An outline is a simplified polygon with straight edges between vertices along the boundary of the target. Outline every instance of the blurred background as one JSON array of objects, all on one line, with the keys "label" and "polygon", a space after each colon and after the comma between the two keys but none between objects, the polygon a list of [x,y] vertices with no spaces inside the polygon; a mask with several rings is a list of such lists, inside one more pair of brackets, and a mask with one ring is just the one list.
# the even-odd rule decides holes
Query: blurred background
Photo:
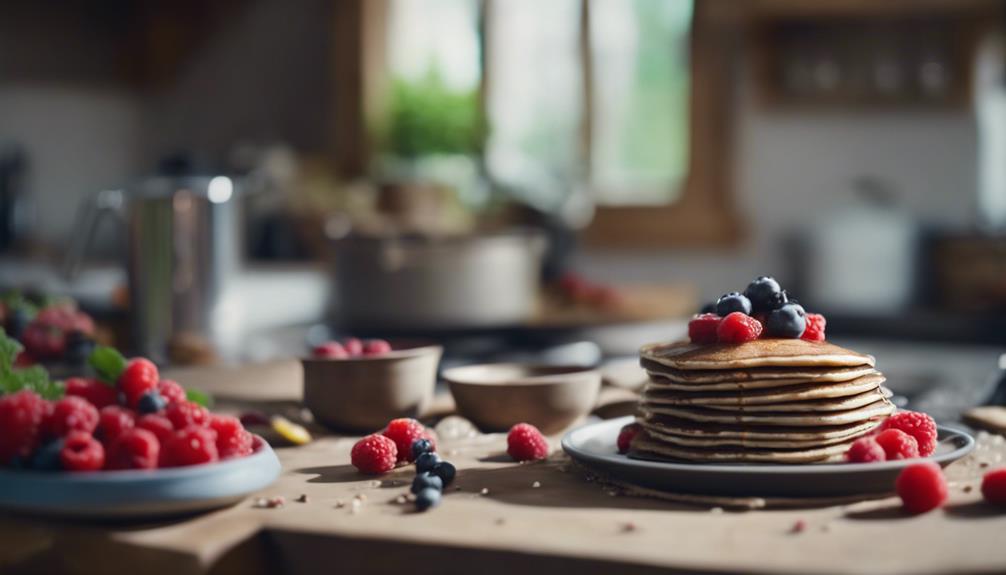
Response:
[{"label": "blurred background", "polygon": [[6,291],[6,322],[21,303],[69,296],[97,321],[100,337],[131,351],[176,364],[258,360],[303,353],[305,346],[342,333],[446,342],[448,364],[479,358],[607,365],[615,379],[643,342],[682,337],[688,316],[724,292],[743,289],[755,275],[773,275],[809,309],[827,315],[829,338],[872,352],[898,392],[945,410],[984,401],[993,390],[1006,331],[1006,7],[1002,0],[549,0],[150,0],[62,0],[50,3],[9,0],[0,5],[0,290]]}]

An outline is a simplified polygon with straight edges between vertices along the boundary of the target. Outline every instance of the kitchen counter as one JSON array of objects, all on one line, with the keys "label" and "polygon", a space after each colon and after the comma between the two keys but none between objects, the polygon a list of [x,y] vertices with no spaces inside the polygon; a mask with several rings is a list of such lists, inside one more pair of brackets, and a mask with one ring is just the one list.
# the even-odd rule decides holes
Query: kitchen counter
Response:
[{"label": "kitchen counter", "polygon": [[[976,480],[984,470],[979,464],[1000,465],[1006,457],[1006,443],[1001,436],[983,435],[976,453],[948,468],[952,497],[946,508],[917,517],[903,516],[897,498],[805,508],[773,508],[742,511],[631,496],[587,478],[558,451],[545,462],[518,465],[504,456],[505,436],[495,434],[442,440],[439,449],[460,471],[439,507],[421,514],[396,499],[406,492],[414,470],[405,467],[381,478],[360,476],[349,464],[349,451],[356,438],[325,435],[307,446],[276,449],[285,469],[280,479],[259,495],[286,497],[282,509],[257,508],[253,497],[229,509],[193,517],[150,524],[103,524],[65,523],[51,519],[0,516],[0,568],[2,572],[170,574],[207,573],[385,573],[396,570],[454,573],[572,572],[583,573],[682,571],[823,573],[827,572],[916,573],[1003,572],[1006,568],[1006,511],[981,504]],[[295,409],[301,371],[294,361],[235,369],[191,370],[171,374],[185,383],[215,392],[223,408],[267,403],[271,409]]]}]

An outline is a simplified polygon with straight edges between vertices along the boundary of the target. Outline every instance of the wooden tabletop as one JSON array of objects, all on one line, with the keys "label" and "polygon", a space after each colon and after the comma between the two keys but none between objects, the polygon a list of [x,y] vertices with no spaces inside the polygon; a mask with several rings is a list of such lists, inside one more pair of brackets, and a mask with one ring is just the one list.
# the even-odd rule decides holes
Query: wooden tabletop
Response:
[{"label": "wooden tabletop", "polygon": [[[588,479],[558,451],[545,462],[518,465],[504,456],[505,437],[479,434],[472,437],[442,438],[440,452],[459,467],[458,476],[440,506],[422,514],[397,500],[406,492],[414,470],[403,467],[382,478],[361,477],[348,463],[353,437],[324,436],[305,446],[276,449],[285,469],[280,479],[259,496],[286,498],[283,508],[256,508],[255,496],[231,508],[184,519],[154,523],[122,524],[66,523],[50,519],[0,516],[0,573],[135,573],[182,575],[190,573],[387,573],[394,569],[448,573],[593,573],[669,571],[826,573],[841,572],[898,573],[1006,572],[1006,511],[981,503],[977,480],[986,469],[1004,464],[1006,444],[1002,436],[982,435],[976,453],[948,468],[952,496],[946,508],[917,517],[903,516],[897,498],[812,508],[731,511],[705,505],[689,505],[627,495]],[[300,388],[296,364],[276,364],[251,370],[182,373],[183,384],[198,383],[225,398],[235,388],[251,388],[243,402],[266,401],[273,407],[289,399],[284,392],[264,388],[281,377],[287,392]]]}]

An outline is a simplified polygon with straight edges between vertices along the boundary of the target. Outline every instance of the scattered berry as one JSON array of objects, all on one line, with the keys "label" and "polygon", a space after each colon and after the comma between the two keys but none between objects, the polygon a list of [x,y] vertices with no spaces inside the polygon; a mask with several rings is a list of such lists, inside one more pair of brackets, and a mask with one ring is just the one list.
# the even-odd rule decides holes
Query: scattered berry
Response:
[{"label": "scattered berry", "polygon": [[30,463],[30,468],[41,471],[58,471],[63,469],[61,458],[61,454],[64,444],[64,439],[60,438],[50,441],[38,448],[32,456]]},{"label": "scattered berry", "polygon": [[436,465],[442,462],[441,458],[434,452],[428,452],[421,455],[416,459],[416,473],[431,472],[435,469]]},{"label": "scattered berry", "polygon": [[103,468],[105,464],[105,451],[103,445],[88,433],[81,431],[71,431],[65,437],[62,448],[59,453],[60,460],[62,468],[68,471],[84,472],[97,471]]},{"label": "scattered berry", "polygon": [[193,425],[199,426],[206,425],[209,419],[209,412],[202,406],[193,402],[172,403],[165,409],[164,414],[171,422],[175,429],[180,430]]},{"label": "scattered berry", "polygon": [[424,511],[439,504],[441,499],[441,491],[433,488],[428,488],[420,491],[416,494],[415,506],[418,511]]},{"label": "scattered berry", "polygon": [[362,350],[362,355],[367,356],[376,356],[391,352],[392,348],[389,342],[379,339],[373,339],[366,342],[365,343]]},{"label": "scattered berry", "polygon": [[159,381],[159,376],[157,368],[152,362],[144,358],[136,358],[130,361],[118,379],[118,388],[125,398],[126,405],[135,409],[141,397],[148,392],[156,389]]},{"label": "scattered berry", "polygon": [[423,454],[434,451],[434,444],[428,439],[424,438],[414,439],[411,445],[411,452],[413,461]]},{"label": "scattered berry", "polygon": [[846,454],[846,460],[852,463],[865,463],[885,461],[887,457],[884,448],[872,437],[862,437],[853,442]]},{"label": "scattered berry", "polygon": [[10,464],[15,458],[27,459],[39,444],[42,424],[48,409],[48,403],[32,391],[24,390],[0,397],[0,465]]},{"label": "scattered berry", "polygon": [[717,329],[722,318],[714,313],[703,313],[693,317],[689,323],[688,328],[689,339],[694,343],[701,344],[710,344],[718,342]]},{"label": "scattered berry", "polygon": [[162,446],[174,435],[174,428],[170,420],[162,415],[156,414],[146,414],[138,418],[135,423],[135,428],[143,429],[152,433],[156,436]]},{"label": "scattered berry", "polygon": [[[401,418],[390,421],[382,433],[383,435],[393,440],[396,444],[399,462],[413,462],[415,458],[412,453],[412,443],[418,439],[429,439],[426,428],[423,424],[414,419],[408,418]],[[431,440],[431,450],[435,451],[435,446]]]},{"label": "scattered berry", "polygon": [[117,393],[114,387],[105,384],[95,379],[77,378],[70,378],[65,381],[65,395],[70,396],[75,396],[84,398],[99,410],[107,406],[117,404]]},{"label": "scattered berry", "polygon": [[722,317],[725,317],[730,314],[735,312],[739,312],[746,315],[750,315],[752,311],[752,305],[749,299],[745,296],[737,292],[730,292],[722,296],[717,300],[716,309],[716,313]]},{"label": "scattered berry", "polygon": [[432,470],[432,473],[440,478],[445,487],[451,484],[456,476],[457,471],[454,465],[446,461],[440,461],[435,464]]},{"label": "scattered berry", "polygon": [[361,473],[370,474],[381,474],[386,473],[394,469],[398,456],[396,443],[391,439],[381,434],[372,434],[358,441],[351,450],[351,462]]},{"label": "scattered berry", "polygon": [[507,452],[515,461],[528,461],[545,459],[549,453],[549,446],[547,440],[536,427],[527,423],[518,423],[509,430],[507,438]]},{"label": "scattered berry", "polygon": [[910,465],[903,470],[896,479],[895,485],[896,491],[902,500],[905,510],[912,514],[920,514],[942,506],[948,496],[948,487],[939,465],[934,462],[923,462]]},{"label": "scattered berry", "polygon": [[806,313],[801,305],[793,303],[788,303],[774,310],[769,314],[765,324],[765,328],[767,335],[774,337],[787,338],[800,338],[806,329]]},{"label": "scattered berry", "polygon": [[115,441],[124,432],[135,427],[134,417],[131,411],[116,405],[103,407],[99,413],[99,421],[95,435],[107,445]]},{"label": "scattered berry", "polygon": [[184,388],[176,382],[172,380],[161,380],[157,386],[158,393],[169,403],[179,403],[187,401],[186,393]]},{"label": "scattered berry", "polygon": [[936,424],[932,417],[922,412],[902,411],[887,418],[881,425],[880,430],[893,429],[898,429],[910,435],[916,439],[920,456],[926,457],[934,453],[938,439],[938,433]]},{"label": "scattered berry", "polygon": [[354,337],[343,339],[343,347],[350,357],[358,357],[363,355],[363,342],[359,339]]},{"label": "scattered berry", "polygon": [[826,341],[825,335],[826,319],[822,314],[807,313],[805,317],[806,323],[806,327],[800,339],[811,341]]},{"label": "scattered berry", "polygon": [[159,392],[155,390],[146,393],[141,397],[137,404],[137,411],[142,414],[148,414],[160,412],[165,409],[168,403],[159,393]]},{"label": "scattered berry", "polygon": [[423,472],[415,475],[410,489],[412,493],[417,494],[422,490],[430,488],[438,490],[442,490],[444,486],[443,480],[438,476],[428,472]]},{"label": "scattered berry", "polygon": [[981,487],[982,495],[987,502],[997,505],[1002,505],[1006,506],[1006,467],[990,471],[984,475]]},{"label": "scattered berry", "polygon": [[773,309],[771,306],[773,296],[781,291],[780,285],[774,278],[767,276],[760,276],[751,282],[744,291],[744,295],[749,299],[753,312],[764,312]]},{"label": "scattered berry", "polygon": [[266,413],[259,411],[248,411],[243,413],[238,417],[244,427],[261,426],[266,426],[270,425],[270,417]]},{"label": "scattered berry", "polygon": [[898,429],[887,429],[875,436],[875,441],[883,448],[887,460],[898,460],[915,458],[919,457],[919,453],[918,442],[910,435]]},{"label": "scattered berry", "polygon": [[329,359],[344,359],[350,357],[350,355],[342,345],[334,341],[330,341],[314,347],[312,352],[314,357]]},{"label": "scattered berry", "polygon": [[43,428],[44,435],[50,438],[57,438],[66,436],[70,431],[83,431],[88,435],[92,435],[98,424],[100,412],[84,398],[75,396],[68,396],[53,403],[51,410],[44,419]]},{"label": "scattered berry", "polygon": [[762,324],[755,319],[747,315],[740,312],[734,312],[723,318],[717,329],[717,333],[718,341],[722,343],[742,343],[755,340],[761,335],[763,328]]},{"label": "scattered berry", "polygon": [[617,447],[619,453],[624,454],[629,451],[631,442],[641,429],[640,425],[636,423],[632,423],[625,426],[621,429],[617,439]]},{"label": "scattered berry", "polygon": [[176,432],[163,446],[164,451],[163,464],[168,467],[174,467],[196,465],[214,462],[220,459],[216,444],[216,434],[212,429],[193,425]]},{"label": "scattered berry", "polygon": [[221,459],[246,456],[252,453],[253,438],[236,417],[223,415],[212,415],[208,426],[217,433],[216,446]]},{"label": "scattered berry", "polygon": [[155,469],[158,465],[161,450],[161,446],[155,434],[143,429],[134,428],[126,430],[114,441],[110,445],[106,453],[105,468],[113,470],[140,469]]}]

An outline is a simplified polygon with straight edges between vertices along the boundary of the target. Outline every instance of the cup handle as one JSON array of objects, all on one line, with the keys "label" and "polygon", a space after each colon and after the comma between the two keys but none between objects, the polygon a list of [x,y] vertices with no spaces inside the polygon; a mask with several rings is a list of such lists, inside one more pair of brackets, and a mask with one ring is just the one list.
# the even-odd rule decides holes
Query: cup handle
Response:
[{"label": "cup handle", "polygon": [[63,262],[62,274],[66,281],[71,281],[77,277],[86,254],[90,251],[95,233],[102,220],[109,215],[121,216],[125,201],[125,195],[124,190],[119,189],[101,190],[86,198],[78,211],[74,227],[74,233],[73,237],[78,239],[70,244]]}]

